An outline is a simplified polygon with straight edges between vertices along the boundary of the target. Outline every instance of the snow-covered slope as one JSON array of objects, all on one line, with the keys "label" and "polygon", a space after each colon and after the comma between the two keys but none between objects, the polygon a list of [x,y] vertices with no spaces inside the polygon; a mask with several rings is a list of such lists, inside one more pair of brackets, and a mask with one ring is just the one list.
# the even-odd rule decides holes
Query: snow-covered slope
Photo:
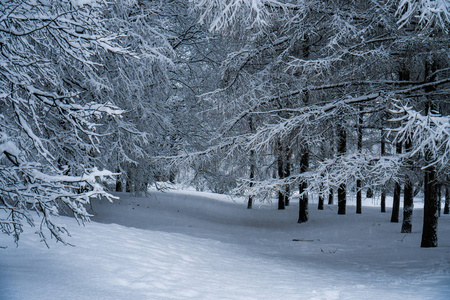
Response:
[{"label": "snow-covered slope", "polygon": [[422,210],[414,210],[413,234],[399,234],[401,224],[389,224],[390,214],[380,214],[377,207],[363,207],[363,215],[356,215],[353,207],[348,207],[348,216],[337,216],[335,206],[326,206],[324,211],[317,211],[313,203],[310,208],[310,223],[296,224],[298,205],[294,203],[284,211],[277,211],[275,205],[258,206],[248,211],[241,199],[234,202],[218,195],[178,192],[154,192],[148,197],[132,197],[120,193],[121,199],[113,203],[93,202],[94,219],[85,227],[78,227],[73,219],[60,217],[71,228],[72,237],[68,240],[77,247],[54,244],[47,250],[30,228],[23,234],[18,248],[11,246],[5,236],[0,236],[0,246],[9,245],[8,249],[0,249],[0,299],[408,299],[446,299],[450,293],[450,216],[444,214],[439,220],[439,247],[432,249],[420,248]]}]

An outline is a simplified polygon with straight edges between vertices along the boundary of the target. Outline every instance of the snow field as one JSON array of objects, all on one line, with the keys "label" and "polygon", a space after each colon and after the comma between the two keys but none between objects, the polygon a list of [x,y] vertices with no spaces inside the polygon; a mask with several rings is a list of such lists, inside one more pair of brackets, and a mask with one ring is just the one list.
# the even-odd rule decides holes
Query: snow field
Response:
[{"label": "snow field", "polygon": [[33,233],[33,228],[27,228],[17,249],[4,236],[0,236],[0,245],[10,245],[7,249],[0,250],[0,299],[283,299],[445,299],[450,292],[450,216],[441,216],[439,225],[439,247],[434,249],[419,249],[421,232],[421,210],[415,210],[412,235],[399,234],[401,224],[389,223],[390,213],[382,214],[374,207],[363,207],[363,215],[356,215],[350,205],[346,216],[336,216],[336,206],[325,206],[325,211],[317,211],[315,206],[310,206],[310,223],[296,224],[297,203],[293,203],[286,211],[278,211],[269,206],[246,210],[243,201],[215,200],[214,195],[179,191],[163,193],[153,191],[149,197],[130,197],[124,193],[115,203],[93,202],[93,209],[96,215],[85,227],[79,227],[73,219],[61,217],[61,221],[67,224],[72,234],[69,241],[77,247],[68,247],[50,242],[51,249],[46,248]]}]

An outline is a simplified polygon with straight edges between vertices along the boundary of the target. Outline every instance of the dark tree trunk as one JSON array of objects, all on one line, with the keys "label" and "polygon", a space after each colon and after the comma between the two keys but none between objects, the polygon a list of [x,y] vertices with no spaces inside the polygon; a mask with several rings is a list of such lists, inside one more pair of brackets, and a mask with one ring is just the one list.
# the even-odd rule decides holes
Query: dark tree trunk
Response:
[{"label": "dark tree trunk", "polygon": [[169,182],[173,184],[175,183],[176,175],[175,171],[172,168],[169,172]]},{"label": "dark tree trunk", "polygon": [[390,222],[398,223],[399,221],[399,215],[400,199],[401,187],[399,183],[397,182],[395,183],[393,199],[393,204],[391,218]]},{"label": "dark tree trunk", "polygon": [[447,185],[446,187],[445,204],[444,210],[444,214],[449,214],[450,212],[450,189]]},{"label": "dark tree trunk", "polygon": [[[283,148],[281,142],[279,142],[278,147],[278,175],[279,179],[283,179],[284,177],[283,158]],[[283,186],[278,192],[278,209],[281,210],[285,209],[285,198],[284,191],[282,190],[280,190],[284,188]]]},{"label": "dark tree trunk", "polygon": [[[303,223],[307,221],[308,221],[308,194],[304,193],[308,186],[307,182],[308,181],[304,180],[300,183],[299,188],[299,192],[300,196],[299,201],[299,214],[298,223]],[[308,170],[309,164],[309,149],[305,148],[301,156],[300,163],[300,173],[304,173]]]},{"label": "dark tree trunk", "polygon": [[[362,182],[361,178],[358,178],[356,184],[357,191],[356,200],[356,213],[361,215],[362,211],[362,192],[361,190],[362,186]],[[362,142],[363,134],[362,129],[363,117],[361,112],[358,117],[358,138],[357,145],[358,151],[361,155],[362,153]],[[362,107],[360,107],[360,110],[362,110]]]},{"label": "dark tree trunk", "polygon": [[362,193],[361,189],[362,185],[362,182],[359,178],[356,183],[357,192],[356,199],[356,212],[357,214],[361,214],[362,212]]},{"label": "dark tree trunk", "polygon": [[372,188],[369,187],[367,190],[366,195],[367,198],[372,198],[374,197],[374,193]]},{"label": "dark tree trunk", "polygon": [[[437,247],[438,243],[437,229],[438,223],[438,212],[437,193],[436,170],[434,165],[429,166],[425,169],[424,184],[424,214],[421,247]],[[425,79],[431,81],[435,80],[435,72],[438,66],[435,60],[429,61],[427,60],[425,64]],[[431,164],[433,161],[433,154],[429,149],[425,149],[425,160],[427,164]],[[425,111],[427,115],[431,114],[433,102],[430,100],[426,102]],[[436,87],[428,87],[424,89],[426,93],[432,92]]]},{"label": "dark tree trunk", "polygon": [[[400,198],[401,190],[401,186],[399,182],[396,182],[395,184],[393,200],[393,205],[391,218],[390,222],[398,223],[399,221]],[[401,155],[402,151],[402,145],[401,143],[397,143],[396,148],[396,153]]]},{"label": "dark tree trunk", "polygon": [[[290,174],[290,159],[291,153],[288,147],[284,147],[281,142],[279,142],[278,153],[278,174],[280,179],[287,178]],[[289,206],[290,188],[289,184],[284,184],[280,189],[278,193],[278,209],[285,209],[285,206]]]},{"label": "dark tree trunk", "polygon": [[126,192],[131,193],[132,191],[132,184],[131,175],[131,171],[128,171],[127,174],[126,182],[125,186]]},{"label": "dark tree trunk", "polygon": [[[254,185],[255,169],[256,169],[255,160],[255,152],[254,150],[250,150],[250,171],[249,180],[250,180],[249,185],[250,191]],[[252,209],[253,200],[253,196],[251,195],[249,195],[248,199],[248,203],[247,207],[248,209]],[[249,128],[250,132],[254,132],[254,128],[253,119],[251,116],[249,119]]]},{"label": "dark tree trunk", "polygon": [[333,199],[334,197],[333,193],[333,189],[331,188],[329,189],[328,198],[328,205],[333,205]]},{"label": "dark tree trunk", "polygon": [[318,198],[318,210],[323,210],[324,208],[324,199],[323,194],[324,193],[320,192]]},{"label": "dark tree trunk", "polygon": [[424,199],[424,215],[422,236],[421,247],[437,247],[438,243],[437,231],[438,221],[437,189],[436,186],[436,172],[434,166],[428,166],[425,171],[425,177],[424,188],[425,192]]},{"label": "dark tree trunk", "polygon": [[[404,233],[411,233],[412,231],[412,224],[413,206],[414,208],[413,199],[413,185],[408,175],[406,178],[404,190],[404,197],[403,218],[401,232]],[[411,151],[412,145],[410,140],[405,141],[405,151],[407,152]]]},{"label": "dark tree trunk", "polygon": [[[117,176],[115,188],[116,193],[117,192],[122,192],[122,182],[120,178],[120,176]],[[116,169],[116,173],[120,173],[120,169]]]},{"label": "dark tree trunk", "polygon": [[[381,193],[381,212],[384,213],[386,212],[386,189],[383,185]],[[381,156],[384,156],[386,153],[386,146],[385,133],[382,129],[381,131],[381,146],[380,144],[381,152]]]},{"label": "dark tree trunk", "polygon": [[345,214],[346,214],[346,184],[341,184],[338,189],[338,214],[342,215]]},{"label": "dark tree trunk", "polygon": [[439,184],[437,186],[437,191],[438,207],[438,215],[440,218],[441,214],[441,200],[442,196],[441,189],[442,191],[442,186],[443,185]]},{"label": "dark tree trunk", "polygon": [[413,205],[413,186],[411,180],[408,178],[406,181],[404,189],[404,198],[403,219],[401,232],[404,233],[411,233],[412,229],[412,225]]},{"label": "dark tree trunk", "polygon": [[[287,178],[290,176],[290,170],[291,166],[290,159],[291,156],[290,151],[286,151],[285,154],[284,173],[284,177]],[[285,186],[285,206],[289,206],[290,204],[290,186],[291,185],[287,184]]]},{"label": "dark tree trunk", "polygon": [[[338,191],[338,214],[346,214],[346,184],[342,182],[339,186]],[[338,155],[344,155],[346,152],[346,132],[342,125],[339,126],[338,141]]]},{"label": "dark tree trunk", "polygon": [[[254,158],[255,154],[254,150],[250,150],[250,174],[249,178],[250,182],[249,185],[250,190],[254,185],[255,167],[256,169]],[[248,204],[247,208],[250,209],[252,209],[253,197],[251,194],[248,198]]]}]

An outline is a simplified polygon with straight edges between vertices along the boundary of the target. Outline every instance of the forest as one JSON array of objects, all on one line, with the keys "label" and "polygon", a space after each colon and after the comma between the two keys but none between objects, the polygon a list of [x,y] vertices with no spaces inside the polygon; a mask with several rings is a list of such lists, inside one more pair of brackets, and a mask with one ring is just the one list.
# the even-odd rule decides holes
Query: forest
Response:
[{"label": "forest", "polygon": [[[51,238],[68,245],[69,230],[56,216],[71,215],[82,225],[92,217],[88,209],[91,201],[119,201],[116,192],[127,192],[137,196],[145,195],[150,187],[165,182],[183,184],[198,190],[243,197],[249,210],[262,203],[277,203],[278,210],[285,210],[295,196],[298,201],[298,223],[310,222],[309,212],[336,203],[339,215],[347,215],[350,208],[364,217],[363,198],[380,197],[380,213],[386,213],[386,199],[393,199],[390,222],[401,223],[401,233],[412,232],[413,199],[423,199],[423,218],[420,247],[438,247],[438,222],[441,214],[449,214],[450,196],[450,2],[446,0],[374,0],[368,1],[318,0],[119,0],[110,2],[97,0],[0,0],[0,226],[2,233],[18,243],[25,226],[33,226],[44,244]],[[355,195],[356,206],[347,206],[347,199]],[[311,203],[312,196],[318,198],[317,207]]]}]

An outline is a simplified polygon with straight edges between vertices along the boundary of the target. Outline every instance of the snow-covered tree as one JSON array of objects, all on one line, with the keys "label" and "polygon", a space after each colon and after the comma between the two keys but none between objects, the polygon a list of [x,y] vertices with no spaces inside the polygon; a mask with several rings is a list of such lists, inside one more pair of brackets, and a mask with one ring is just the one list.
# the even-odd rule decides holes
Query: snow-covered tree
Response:
[{"label": "snow-covered tree", "polygon": [[[402,182],[409,165],[403,154],[397,153],[380,158],[380,146],[385,150],[387,142],[393,148],[394,139],[392,135],[383,141],[383,145],[364,149],[358,145],[359,133],[355,129],[362,115],[364,122],[364,130],[380,130],[388,132],[397,125],[389,121],[387,109],[392,107],[393,99],[412,104],[418,111],[424,99],[445,105],[444,99],[448,92],[449,75],[448,70],[448,1],[281,1],[200,0],[193,1],[201,13],[200,21],[208,23],[211,30],[228,36],[242,46],[230,54],[223,68],[225,86],[215,92],[238,107],[227,122],[236,125],[249,116],[256,116],[261,120],[253,133],[240,140],[243,150],[269,153],[280,140],[286,140],[289,149],[302,149],[306,144],[314,160],[309,162],[309,171],[294,172],[289,178],[269,179],[256,183],[249,189],[245,182],[237,190],[244,193],[264,195],[280,189],[287,184],[298,184],[306,180],[310,183],[305,192],[327,193],[331,188],[340,191],[341,203],[345,203],[345,189],[356,184],[358,189],[365,188],[363,181],[370,187]],[[320,146],[332,136],[345,137],[347,145],[339,151],[325,150]],[[296,156],[297,171],[302,160],[300,151]],[[416,141],[412,140],[408,154],[414,153]],[[235,133],[228,131],[226,135],[230,141]],[[331,158],[323,153],[334,153]],[[345,204],[339,210],[345,212]]]},{"label": "snow-covered tree", "polygon": [[103,145],[106,151],[102,158],[107,166],[113,170],[121,173],[116,185],[116,191],[128,190],[128,192],[139,193],[146,192],[148,184],[154,181],[162,168],[155,165],[151,157],[160,154],[168,147],[169,142],[166,138],[172,130],[170,119],[169,102],[172,92],[168,77],[168,73],[173,64],[172,60],[174,53],[169,40],[170,35],[167,31],[168,22],[165,16],[168,5],[161,2],[143,1],[116,1],[103,12],[104,21],[112,32],[119,32],[122,36],[119,45],[132,51],[135,57],[129,57],[114,53],[106,53],[98,57],[97,61],[103,66],[98,70],[108,87],[104,92],[93,96],[99,98],[107,97],[113,99],[115,104],[126,110],[123,118],[111,120],[108,125],[112,133]]},{"label": "snow-covered tree", "polygon": [[38,226],[37,232],[46,244],[49,236],[66,244],[63,235],[69,231],[56,220],[62,210],[67,209],[82,223],[90,217],[84,206],[94,197],[112,199],[102,186],[101,179],[112,174],[108,171],[100,171],[96,166],[101,155],[99,145],[101,140],[111,133],[103,124],[105,120],[119,117],[125,112],[112,104],[111,98],[93,99],[89,89],[104,90],[104,81],[97,74],[98,63],[95,58],[106,52],[125,54],[125,49],[117,44],[118,36],[108,30],[101,18],[105,6],[102,1],[62,1],[2,1],[0,5],[2,13],[0,17],[0,199],[0,227],[3,233],[14,236],[16,243],[25,223]]}]

